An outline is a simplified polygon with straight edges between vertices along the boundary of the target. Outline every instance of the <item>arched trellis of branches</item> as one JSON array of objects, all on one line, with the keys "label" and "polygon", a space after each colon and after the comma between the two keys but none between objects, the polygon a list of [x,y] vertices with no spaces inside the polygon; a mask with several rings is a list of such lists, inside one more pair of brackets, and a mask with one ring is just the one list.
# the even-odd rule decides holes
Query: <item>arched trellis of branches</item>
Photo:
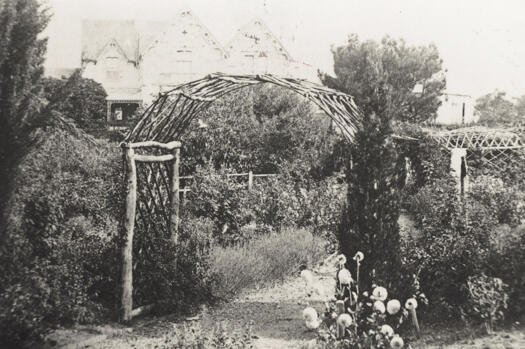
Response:
[{"label": "arched trellis of branches", "polygon": [[125,154],[127,174],[127,182],[126,213],[124,225],[127,232],[126,241],[123,247],[122,284],[122,320],[127,321],[141,309],[132,310],[132,288],[133,250],[140,257],[148,247],[133,246],[135,228],[142,236],[146,234],[169,238],[176,242],[179,217],[179,169],[181,137],[191,121],[214,101],[222,96],[238,89],[264,83],[270,83],[296,92],[314,103],[328,115],[339,128],[343,136],[350,142],[361,125],[362,115],[351,96],[307,81],[266,75],[256,75],[238,76],[219,74],[213,74],[199,80],[180,85],[160,95],[146,110],[140,120],[121,145]]}]

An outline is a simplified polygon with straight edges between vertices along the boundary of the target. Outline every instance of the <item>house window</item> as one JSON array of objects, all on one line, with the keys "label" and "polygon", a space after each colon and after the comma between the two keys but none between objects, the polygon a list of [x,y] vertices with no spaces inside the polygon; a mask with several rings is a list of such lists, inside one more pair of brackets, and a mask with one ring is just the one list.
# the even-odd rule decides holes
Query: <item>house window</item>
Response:
[{"label": "house window", "polygon": [[115,109],[115,120],[119,121],[123,119],[123,113],[122,108],[119,107]]}]

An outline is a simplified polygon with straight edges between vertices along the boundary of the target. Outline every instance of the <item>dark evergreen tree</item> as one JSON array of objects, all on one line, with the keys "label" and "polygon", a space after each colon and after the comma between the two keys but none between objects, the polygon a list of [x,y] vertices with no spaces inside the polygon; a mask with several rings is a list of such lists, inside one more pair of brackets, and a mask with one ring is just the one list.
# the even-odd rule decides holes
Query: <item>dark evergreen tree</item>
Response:
[{"label": "dark evergreen tree", "polygon": [[[365,254],[365,259],[362,263],[361,281],[367,287],[376,282],[388,287],[396,287],[400,284],[392,282],[400,279],[401,264],[399,247],[400,241],[398,221],[401,189],[404,177],[404,158],[399,155],[392,138],[394,122],[422,122],[434,116],[440,103],[439,98],[445,86],[445,80],[441,73],[441,61],[435,46],[421,47],[411,47],[400,41],[386,37],[379,43],[372,41],[360,42],[356,35],[349,37],[348,43],[333,50],[335,78],[324,74],[321,78],[326,85],[352,95],[364,114],[363,126],[356,134],[355,142],[348,147],[346,173],[348,185],[348,198],[338,236],[341,252],[351,259],[358,250]],[[422,85],[422,91],[413,91],[417,84]],[[356,263],[347,263],[352,267]]]},{"label": "dark evergreen tree", "polygon": [[47,25],[49,17],[38,1],[34,0],[5,0],[0,3],[0,205],[4,204],[10,181],[10,173],[23,148],[27,143],[30,132],[40,121],[38,112],[41,106],[39,95],[40,89],[38,82],[43,73],[43,63],[47,40],[39,36]]}]

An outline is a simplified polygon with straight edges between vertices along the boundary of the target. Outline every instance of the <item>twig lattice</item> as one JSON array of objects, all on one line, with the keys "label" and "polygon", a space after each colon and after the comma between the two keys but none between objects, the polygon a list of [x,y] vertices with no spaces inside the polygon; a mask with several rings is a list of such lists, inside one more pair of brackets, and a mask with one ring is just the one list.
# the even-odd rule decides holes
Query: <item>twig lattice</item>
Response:
[{"label": "twig lattice", "polygon": [[146,110],[141,119],[126,138],[126,142],[154,141],[163,142],[179,140],[191,121],[195,117],[215,100],[224,95],[238,89],[262,83],[271,83],[294,91],[308,99],[321,108],[335,123],[341,129],[342,133],[348,140],[352,140],[361,123],[362,118],[361,113],[351,96],[307,81],[288,78],[282,78],[271,75],[251,75],[239,76],[219,74],[211,74],[204,78],[178,86],[160,95],[158,99]]},{"label": "twig lattice", "polygon": [[525,149],[525,145],[521,137],[516,133],[509,130],[485,128],[483,127],[470,127],[447,131],[430,131],[431,136],[441,145],[449,150],[456,148],[467,148],[467,160],[474,158],[474,151],[479,151],[483,159],[484,165],[495,171],[505,168],[505,165],[515,161],[519,161],[519,159]]}]

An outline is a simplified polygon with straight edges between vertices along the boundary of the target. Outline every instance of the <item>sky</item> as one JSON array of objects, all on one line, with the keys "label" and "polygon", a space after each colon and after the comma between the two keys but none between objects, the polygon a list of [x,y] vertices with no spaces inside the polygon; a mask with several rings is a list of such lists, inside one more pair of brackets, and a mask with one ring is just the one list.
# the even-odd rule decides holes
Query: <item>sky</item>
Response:
[{"label": "sky", "polygon": [[498,89],[513,97],[525,94],[525,0],[443,0],[439,1],[425,0],[262,0],[164,0],[44,0],[54,16],[44,34],[49,38],[46,67],[80,67],[80,36],[82,19],[116,19],[169,20],[175,16],[176,10],[188,5],[220,42],[225,45],[238,29],[255,17],[260,17],[281,41],[295,60],[310,64],[325,72],[333,73],[333,63],[331,47],[344,44],[349,34],[355,33],[363,40],[380,40],[385,34],[395,38],[403,38],[409,45],[426,45],[433,43],[438,47],[447,76],[447,89],[448,93],[469,94],[475,98]]}]

